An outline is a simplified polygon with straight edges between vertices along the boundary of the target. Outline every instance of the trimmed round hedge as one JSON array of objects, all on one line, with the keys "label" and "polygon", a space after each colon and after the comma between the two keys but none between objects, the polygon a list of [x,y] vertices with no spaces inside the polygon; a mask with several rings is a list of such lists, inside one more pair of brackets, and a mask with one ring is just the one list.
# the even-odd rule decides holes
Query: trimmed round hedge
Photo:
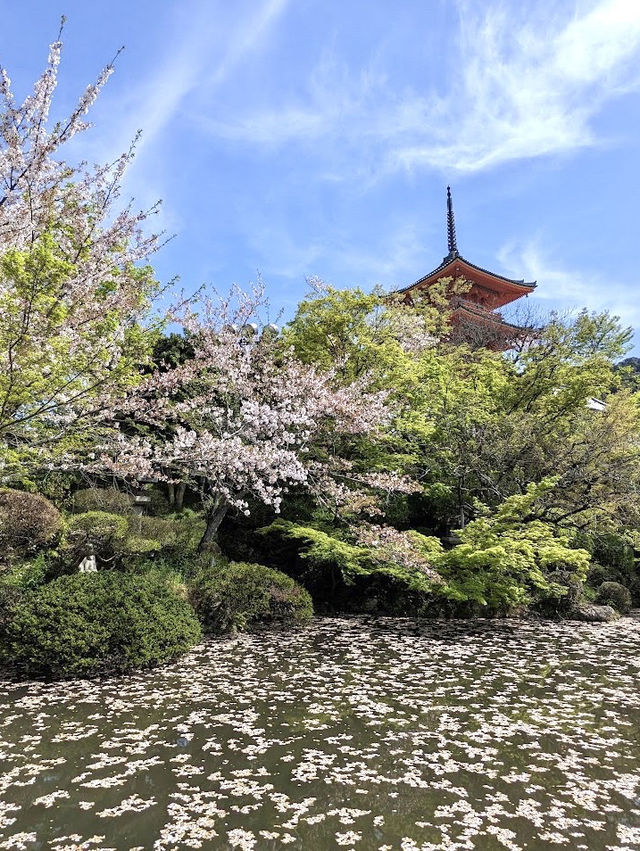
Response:
[{"label": "trimmed round hedge", "polygon": [[248,630],[262,626],[273,625],[284,627],[302,626],[313,618],[313,605],[309,593],[293,579],[280,571],[259,564],[243,563],[231,563],[203,569],[195,578],[190,589],[190,597],[205,632],[211,634],[221,634],[236,630]]},{"label": "trimmed round hedge", "polygon": [[601,584],[597,590],[596,601],[601,605],[608,605],[623,614],[628,612],[631,608],[632,604],[632,598],[628,589],[620,583],[613,581],[606,581]]},{"label": "trimmed round hedge", "polygon": [[194,611],[177,584],[160,575],[151,573],[134,577],[117,571],[62,576],[23,596],[16,605],[3,631],[3,657],[22,675],[30,678],[63,679],[114,674],[154,666],[175,659],[197,642],[201,634],[200,626]]},{"label": "trimmed round hedge", "polygon": [[52,543],[60,531],[62,524],[62,518],[59,512],[49,500],[38,494],[8,489],[0,489],[0,545],[4,556],[11,552],[23,555],[36,552]]}]

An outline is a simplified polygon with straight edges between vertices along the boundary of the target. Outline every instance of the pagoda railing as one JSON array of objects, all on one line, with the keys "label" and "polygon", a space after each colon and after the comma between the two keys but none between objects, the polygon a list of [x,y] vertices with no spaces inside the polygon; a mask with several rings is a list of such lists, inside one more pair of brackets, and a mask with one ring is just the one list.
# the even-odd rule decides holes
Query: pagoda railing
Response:
[{"label": "pagoda railing", "polygon": [[451,307],[456,308],[461,307],[465,307],[469,309],[473,312],[479,312],[490,315],[498,321],[503,321],[503,315],[500,311],[495,310],[471,300],[460,296],[456,296],[451,301]]}]

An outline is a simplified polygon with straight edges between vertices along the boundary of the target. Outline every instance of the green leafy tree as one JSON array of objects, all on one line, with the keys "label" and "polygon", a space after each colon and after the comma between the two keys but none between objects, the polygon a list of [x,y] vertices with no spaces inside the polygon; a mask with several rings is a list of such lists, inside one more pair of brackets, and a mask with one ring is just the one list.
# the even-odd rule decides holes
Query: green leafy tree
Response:
[{"label": "green leafy tree", "polygon": [[557,484],[552,478],[529,485],[524,493],[509,497],[495,512],[475,519],[458,532],[460,543],[444,554],[435,563],[448,587],[448,592],[462,600],[472,600],[495,609],[509,609],[534,602],[539,598],[552,594],[561,596],[566,593],[566,584],[559,584],[556,580],[559,574],[584,583],[591,557],[586,550],[572,548],[569,533],[542,519],[549,498]]},{"label": "green leafy tree", "polygon": [[0,317],[0,474],[6,480],[19,478],[28,470],[56,463],[70,451],[91,443],[104,411],[110,409],[125,387],[135,381],[151,341],[141,326],[156,286],[146,260],[157,247],[157,236],[143,234],[142,226],[150,211],[137,213],[119,201],[121,179],[134,154],[133,148],[112,163],[92,169],[66,164],[59,156],[65,144],[88,126],[83,119],[114,68],[111,62],[88,88],[66,120],[52,126],[48,119],[56,84],[62,44],[59,37],[51,46],[47,67],[24,102],[16,104],[7,72],[0,68]]}]

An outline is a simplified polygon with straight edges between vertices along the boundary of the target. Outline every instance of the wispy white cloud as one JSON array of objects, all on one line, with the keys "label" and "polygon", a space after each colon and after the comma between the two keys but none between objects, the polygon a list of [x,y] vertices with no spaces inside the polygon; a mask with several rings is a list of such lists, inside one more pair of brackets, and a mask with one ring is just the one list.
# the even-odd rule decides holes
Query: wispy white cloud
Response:
[{"label": "wispy white cloud", "polygon": [[[175,139],[175,124],[186,102],[196,91],[212,93],[226,81],[259,42],[265,43],[270,30],[287,8],[289,0],[266,0],[262,3],[228,8],[224,21],[219,7],[208,0],[181,3],[173,21],[168,21],[166,27],[177,34],[167,41],[167,53],[156,62],[153,71],[116,98],[109,98],[108,90],[102,100],[108,103],[107,108],[100,107],[100,134],[79,137],[79,149],[83,157],[99,162],[110,161],[127,149],[138,130],[143,131],[137,146],[137,157],[127,171],[124,186],[144,206],[151,206],[162,193],[163,164],[167,161],[164,142]],[[162,211],[162,227],[171,228],[178,224],[175,215]]]},{"label": "wispy white cloud", "polygon": [[[220,28],[213,5],[205,0],[192,7],[188,15],[183,16],[181,11],[180,37],[178,41],[171,40],[169,53],[161,67],[135,89],[130,97],[131,107],[127,123],[143,129],[142,144],[149,145],[172,120],[185,99],[196,87],[210,92],[225,81],[267,32],[286,8],[288,0],[266,0],[259,7],[254,4],[252,14],[246,16],[242,14],[228,27]],[[188,21],[186,29],[183,22]]]},{"label": "wispy white cloud", "polygon": [[407,165],[426,164],[463,171],[476,171],[504,161],[568,151],[593,144],[597,141],[591,122],[608,99],[640,87],[637,62],[640,55],[640,5],[626,0],[603,0],[582,15],[576,14],[563,25],[556,16],[549,17],[549,7],[535,19],[514,24],[513,5],[493,7],[481,20],[465,14],[461,16],[461,72],[446,103],[442,104],[446,117],[445,131],[396,152],[398,161]]},{"label": "wispy white cloud", "polygon": [[376,161],[378,172],[427,167],[448,171],[476,172],[507,161],[570,151],[599,143],[592,122],[607,101],[626,92],[640,90],[640,3],[623,0],[600,0],[571,15],[567,5],[544,2],[534,7],[501,2],[475,5],[461,0],[457,38],[441,60],[445,83],[422,92],[411,89],[396,90],[383,68],[373,67],[354,73],[335,57],[326,59],[307,77],[305,93],[280,101],[275,108],[260,108],[224,117],[201,117],[202,123],[215,135],[253,145],[276,146],[297,143],[349,159],[349,170],[353,173],[353,159]]},{"label": "wispy white cloud", "polygon": [[586,307],[591,310],[607,310],[621,318],[623,323],[640,329],[640,310],[635,287],[631,282],[568,268],[551,256],[542,247],[538,238],[521,243],[510,243],[503,246],[498,254],[498,259],[507,274],[520,277],[524,276],[526,280],[537,280],[539,285],[533,296],[534,300],[555,307],[572,309]]}]

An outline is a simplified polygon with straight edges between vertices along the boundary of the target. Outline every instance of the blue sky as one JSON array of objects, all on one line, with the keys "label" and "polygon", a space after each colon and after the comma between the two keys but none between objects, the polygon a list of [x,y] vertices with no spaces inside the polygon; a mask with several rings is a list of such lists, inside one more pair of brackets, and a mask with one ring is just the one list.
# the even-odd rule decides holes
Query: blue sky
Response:
[{"label": "blue sky", "polygon": [[206,283],[225,290],[232,282],[245,286],[261,273],[275,309],[289,315],[306,289],[305,276],[317,275],[337,286],[404,286],[436,267],[446,253],[445,186],[452,184],[460,250],[468,260],[508,276],[539,280],[534,300],[543,308],[609,308],[640,330],[638,203],[640,194],[640,3],[635,0],[591,0],[587,2],[518,0],[341,0],[173,0],[113,0],[108,4],[44,0],[0,1],[3,23],[0,57],[20,94],[25,94],[43,65],[61,13],[68,15],[57,108],[62,113],[123,43],[127,47],[92,113],[95,128],[78,138],[71,155],[101,161],[125,149],[138,127],[144,133],[125,187],[143,207],[163,198],[160,226],[175,237],[153,261],[163,281],[178,275],[187,290]]}]

